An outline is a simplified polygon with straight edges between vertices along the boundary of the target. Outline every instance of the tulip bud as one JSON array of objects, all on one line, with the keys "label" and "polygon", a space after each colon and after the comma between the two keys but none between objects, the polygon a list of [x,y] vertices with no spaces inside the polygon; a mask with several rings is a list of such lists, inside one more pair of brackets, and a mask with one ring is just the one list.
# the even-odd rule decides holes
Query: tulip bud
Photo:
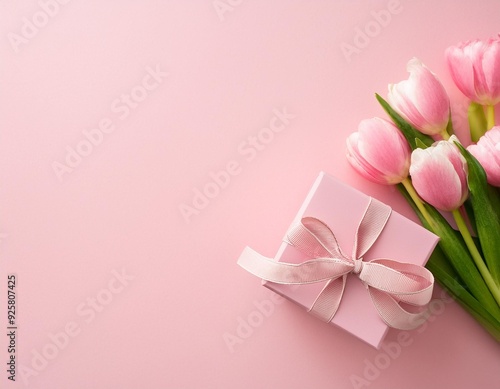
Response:
[{"label": "tulip bud", "polygon": [[451,75],[455,83],[462,93],[471,100],[482,105],[494,105],[500,102],[500,38],[494,38],[487,41],[476,40],[460,43],[459,45],[449,47],[446,51],[446,58]]},{"label": "tulip bud", "polygon": [[486,173],[488,182],[489,183],[494,186],[500,187],[500,126],[495,126],[484,134],[479,140],[476,145],[471,145],[467,147],[468,151],[477,159],[484,169]]},{"label": "tulip bud", "polygon": [[389,87],[388,99],[391,105],[404,119],[410,123],[421,132],[428,135],[437,135],[445,132],[450,116],[450,105],[449,98],[443,86],[433,73],[418,60],[418,59],[414,58],[408,62],[407,69],[410,74],[409,79],[394,85],[390,84]]},{"label": "tulip bud", "polygon": [[358,127],[358,131],[350,135],[347,140],[347,158],[349,162],[357,172],[370,181],[381,184],[390,185],[402,182],[408,175],[410,159],[410,148],[406,140],[399,130],[392,123],[380,118],[373,118],[361,121]]},{"label": "tulip bud", "polygon": [[445,211],[453,211],[460,207],[468,197],[467,177],[468,171],[468,167],[466,161],[458,149],[453,142],[458,141],[456,137],[452,136],[449,141],[440,141],[426,149],[416,149],[412,152],[411,159],[410,172],[413,186],[422,199],[438,209]]}]

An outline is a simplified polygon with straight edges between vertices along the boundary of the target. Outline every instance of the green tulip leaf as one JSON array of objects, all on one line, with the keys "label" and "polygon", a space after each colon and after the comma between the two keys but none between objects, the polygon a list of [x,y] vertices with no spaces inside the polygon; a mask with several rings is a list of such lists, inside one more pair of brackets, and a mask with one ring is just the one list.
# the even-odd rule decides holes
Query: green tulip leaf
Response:
[{"label": "green tulip leaf", "polygon": [[477,232],[486,264],[493,278],[497,284],[500,284],[500,218],[494,204],[496,198],[490,193],[491,191],[487,183],[486,174],[483,168],[476,158],[472,155],[459,143],[455,142],[468,164],[468,185],[470,193],[470,201],[474,213]]},{"label": "green tulip leaf", "polygon": [[417,148],[425,149],[429,147],[428,145],[427,145],[422,141],[418,138],[415,138],[415,143]]},{"label": "green tulip leaf", "polygon": [[441,265],[446,261],[444,253],[437,247],[428,262],[426,266],[434,275],[438,283],[468,312],[500,343],[500,317],[494,315],[486,310],[476,298],[463,286],[461,282],[457,280],[456,275],[452,272],[448,272],[449,269]]},{"label": "green tulip leaf", "polygon": [[[425,204],[425,208],[432,219],[432,227],[429,223],[418,209],[409,195],[407,194],[405,189],[398,186],[405,197],[414,210],[424,226],[426,228],[440,237],[439,247],[447,258],[447,263],[454,269],[453,273],[449,268],[447,272],[462,280],[465,287],[476,300],[489,312],[496,317],[500,317],[500,309],[477,268],[461,235],[453,229],[444,217],[432,206]],[[428,266],[432,266],[432,261]],[[442,262],[440,265],[445,266]]]},{"label": "green tulip leaf", "polygon": [[500,221],[500,188],[496,188],[489,184],[487,189],[490,202],[491,202],[492,206],[496,212],[499,219]]}]

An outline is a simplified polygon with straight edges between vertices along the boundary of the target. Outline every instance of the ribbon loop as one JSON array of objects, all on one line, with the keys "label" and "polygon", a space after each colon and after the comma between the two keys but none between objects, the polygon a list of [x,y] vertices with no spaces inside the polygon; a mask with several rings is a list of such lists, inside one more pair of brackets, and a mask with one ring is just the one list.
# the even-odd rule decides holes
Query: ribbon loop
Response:
[{"label": "ribbon loop", "polygon": [[327,282],[309,310],[312,314],[328,322],[332,320],[340,305],[348,274],[356,274],[369,291],[374,305],[383,321],[391,327],[407,330],[418,327],[425,319],[427,312],[424,310],[414,313],[403,308],[399,303],[405,303],[424,309],[431,299],[434,281],[433,275],[425,267],[388,259],[375,259],[368,262],[363,261],[363,257],[376,241],[382,232],[391,214],[391,208],[371,197],[356,232],[352,254],[350,258],[343,253],[332,230],[321,220],[311,217],[303,217],[300,223],[290,229],[287,235],[287,243],[297,248],[311,259],[299,264],[277,262],[261,255],[247,247],[238,260],[238,264],[251,273],[265,280],[276,283],[294,285],[322,282]]}]

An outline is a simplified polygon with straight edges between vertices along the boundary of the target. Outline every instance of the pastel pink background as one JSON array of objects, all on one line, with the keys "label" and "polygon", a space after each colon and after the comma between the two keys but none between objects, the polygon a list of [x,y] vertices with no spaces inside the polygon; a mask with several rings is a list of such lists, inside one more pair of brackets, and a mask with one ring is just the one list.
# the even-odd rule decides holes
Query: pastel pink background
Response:
[{"label": "pastel pink background", "polygon": [[[254,302],[270,301],[271,292],[235,264],[245,244],[273,256],[281,238],[320,170],[325,170],[413,218],[412,213],[394,190],[365,182],[345,163],[344,140],[361,119],[383,114],[372,94],[386,92],[387,84],[407,78],[406,62],[415,55],[439,75],[453,99],[456,119],[462,119],[466,101],[453,86],[442,55],[447,46],[474,37],[486,38],[498,32],[499,1],[399,1],[399,12],[348,62],[341,49],[342,42],[353,44],[357,26],[362,29],[374,20],[373,11],[387,10],[389,1],[232,1],[231,9],[219,17],[211,1],[87,1],[73,0],[62,6],[16,54],[8,40],[9,33],[20,34],[25,16],[29,20],[41,10],[38,1],[0,1],[0,256],[0,332],[6,331],[6,273],[18,273],[18,364],[32,369],[33,353],[54,349],[49,335],[61,333],[69,322],[81,330],[42,368],[24,382],[19,369],[15,384],[6,379],[7,336],[0,337],[1,387],[50,389],[119,388],[352,388],[351,375],[362,376],[367,363],[384,361],[379,352],[350,335],[314,319],[290,302],[273,303],[274,311],[260,321]],[[441,303],[440,309],[425,328],[410,333],[411,343],[380,372],[369,377],[370,388],[499,388],[500,346],[455,303]],[[53,161],[64,162],[67,146],[74,147],[84,138],[81,131],[95,128],[103,117],[113,120],[115,128],[61,183],[52,169]],[[187,224],[178,206],[192,203],[195,189],[202,190],[211,179],[210,173],[223,169],[232,160],[239,164],[238,174]],[[123,121],[112,108],[113,102],[142,83],[148,66],[157,66],[169,74]],[[249,147],[248,139],[270,123],[274,110],[285,108],[296,117],[249,162],[241,150]],[[97,296],[113,298],[88,324],[78,309]],[[134,277],[118,294],[109,294],[114,270]],[[249,317],[258,325],[230,347],[226,341]],[[397,341],[399,331],[390,330],[386,343]]]}]

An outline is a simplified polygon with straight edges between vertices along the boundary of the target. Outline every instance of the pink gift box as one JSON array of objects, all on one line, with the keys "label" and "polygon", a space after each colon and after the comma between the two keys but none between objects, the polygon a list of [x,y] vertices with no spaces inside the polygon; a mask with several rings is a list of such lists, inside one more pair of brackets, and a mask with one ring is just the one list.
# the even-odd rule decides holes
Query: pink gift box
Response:
[{"label": "pink gift box", "polygon": [[[322,172],[318,177],[294,220],[292,226],[300,221],[302,217],[311,216],[320,219],[329,226],[335,235],[339,245],[345,253],[351,253],[356,230],[368,203],[370,197]],[[392,210],[390,218],[378,239],[363,258],[365,262],[378,258],[386,258],[424,266],[440,238],[424,228]],[[356,275],[349,274],[340,306],[331,323],[349,332],[374,347],[379,348],[389,328],[382,320],[373,304],[368,291]],[[269,282],[263,282],[264,286],[309,310],[327,282],[301,285],[286,285]],[[283,242],[274,260],[290,263],[300,263],[309,259],[295,247]]]}]

